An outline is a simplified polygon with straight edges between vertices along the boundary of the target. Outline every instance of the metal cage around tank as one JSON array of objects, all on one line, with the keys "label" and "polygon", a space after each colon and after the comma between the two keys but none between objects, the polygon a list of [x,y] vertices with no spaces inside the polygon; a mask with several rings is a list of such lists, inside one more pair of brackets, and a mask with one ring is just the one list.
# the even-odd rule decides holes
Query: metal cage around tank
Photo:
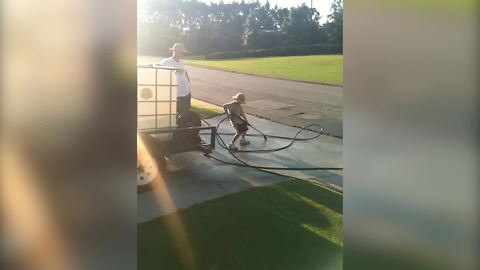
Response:
[{"label": "metal cage around tank", "polygon": [[[175,73],[177,68],[155,65],[139,65],[137,68],[137,132],[145,135],[149,135],[164,142],[169,147],[165,147],[166,152],[173,153],[198,150],[209,154],[215,147],[215,141],[216,129],[213,127],[200,127],[178,128],[176,123],[177,119],[177,83]],[[210,135],[209,142],[205,142],[195,145],[176,145],[173,141],[174,133],[178,134],[189,130],[206,131],[210,131]]]},{"label": "metal cage around tank", "polygon": [[154,66],[137,66],[137,131],[152,131],[162,129],[171,129],[176,127],[176,92],[178,86],[174,75],[175,69],[170,67]]}]

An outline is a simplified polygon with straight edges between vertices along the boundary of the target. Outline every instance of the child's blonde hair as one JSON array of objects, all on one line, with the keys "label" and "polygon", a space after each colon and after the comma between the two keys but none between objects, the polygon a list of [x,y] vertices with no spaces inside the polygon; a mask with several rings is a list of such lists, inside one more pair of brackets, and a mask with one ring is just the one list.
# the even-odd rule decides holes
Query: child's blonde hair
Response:
[{"label": "child's blonde hair", "polygon": [[232,96],[232,99],[240,103],[244,103],[244,104],[246,103],[245,99],[246,101],[245,95],[242,93],[240,92],[236,94],[237,95]]}]

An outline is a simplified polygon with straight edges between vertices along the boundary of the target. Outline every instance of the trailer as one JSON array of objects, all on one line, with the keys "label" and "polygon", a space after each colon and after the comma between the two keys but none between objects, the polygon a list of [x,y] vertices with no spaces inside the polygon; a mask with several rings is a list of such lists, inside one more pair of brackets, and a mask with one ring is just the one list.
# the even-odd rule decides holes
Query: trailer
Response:
[{"label": "trailer", "polygon": [[[144,189],[148,187],[167,173],[167,166],[166,159],[177,153],[196,151],[205,154],[210,154],[215,147],[216,127],[202,126],[200,118],[193,113],[177,114],[176,103],[177,82],[174,72],[178,72],[175,68],[155,65],[142,65],[137,67],[137,189]],[[205,140],[199,136],[200,131],[211,135]]]}]

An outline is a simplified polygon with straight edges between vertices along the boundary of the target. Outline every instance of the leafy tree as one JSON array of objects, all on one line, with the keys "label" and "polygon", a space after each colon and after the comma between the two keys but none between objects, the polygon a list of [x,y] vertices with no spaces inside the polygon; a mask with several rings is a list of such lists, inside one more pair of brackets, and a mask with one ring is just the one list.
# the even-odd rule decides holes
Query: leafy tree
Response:
[{"label": "leafy tree", "polygon": [[309,8],[304,3],[299,7],[290,9],[287,17],[284,23],[283,27],[286,33],[286,40],[288,45],[300,45],[313,44],[315,40],[315,35],[319,30],[319,25],[318,21],[320,17],[318,12],[314,9]]},{"label": "leafy tree", "polygon": [[343,0],[333,0],[331,6],[331,13],[328,17],[328,21],[325,26],[327,30],[329,42],[336,44],[343,44]]},{"label": "leafy tree", "polygon": [[261,29],[266,30],[275,30],[275,27],[274,16],[272,16],[272,12],[271,11],[269,2],[267,1],[265,5],[259,8],[256,13],[257,13],[257,18]]},{"label": "leafy tree", "polygon": [[168,48],[175,42],[180,41],[185,43],[192,54],[203,54],[215,51],[222,51],[241,50],[245,48],[259,49],[298,45],[304,45],[324,43],[342,43],[343,27],[343,9],[341,0],[332,0],[332,12],[328,17],[328,23],[320,25],[320,14],[315,10],[303,5],[289,9],[276,6],[272,7],[268,1],[263,5],[257,0],[256,2],[244,1],[229,3],[207,3],[197,0],[139,0],[138,43],[139,52],[145,54],[168,54]]},{"label": "leafy tree", "polygon": [[261,28],[257,18],[256,11],[254,10],[249,13],[249,14],[246,20],[244,28],[243,38],[243,43],[244,47],[252,49],[257,49],[259,41]]}]

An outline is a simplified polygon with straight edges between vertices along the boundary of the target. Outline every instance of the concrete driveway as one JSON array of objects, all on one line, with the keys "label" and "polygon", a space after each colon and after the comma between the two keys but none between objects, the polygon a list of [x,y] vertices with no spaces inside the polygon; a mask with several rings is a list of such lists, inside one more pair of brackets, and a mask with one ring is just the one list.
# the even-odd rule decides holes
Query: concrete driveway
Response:
[{"label": "concrete driveway", "polygon": [[[266,185],[283,181],[292,181],[292,178],[274,175],[251,168],[238,167],[224,164],[208,158],[197,152],[174,154],[168,166],[170,171],[164,179],[164,191],[155,190],[144,193],[138,194],[137,215],[137,222],[141,223],[192,205],[257,186]],[[239,153],[238,157],[253,165],[288,167],[307,167],[314,166],[343,167],[342,154],[342,140],[331,136],[323,135],[311,141],[295,142],[293,146],[283,151],[273,153],[255,154]],[[341,188],[343,184],[341,171],[277,171],[283,174],[311,181],[318,181]],[[249,115],[250,123],[265,133],[286,136],[293,136],[298,129]],[[239,149],[258,149],[273,148],[285,145],[288,141],[270,138],[266,141],[261,137],[252,137],[250,145]],[[217,145],[213,155],[218,158],[234,162],[228,152]],[[220,127],[219,132],[232,132],[230,124],[226,122]],[[208,120],[212,125],[216,125],[223,117],[221,116]],[[223,134],[224,141],[229,141],[231,136]],[[306,132],[304,136],[312,136],[313,132]]]},{"label": "concrete driveway", "polygon": [[328,133],[341,138],[343,131],[342,125],[343,87],[331,86],[267,78],[249,75],[189,66],[188,70],[192,85],[192,97],[219,105],[231,100],[232,95],[240,91],[246,94],[248,104],[244,106],[246,112],[273,120],[273,121],[293,126],[304,126],[313,123],[322,123],[327,129]]}]

